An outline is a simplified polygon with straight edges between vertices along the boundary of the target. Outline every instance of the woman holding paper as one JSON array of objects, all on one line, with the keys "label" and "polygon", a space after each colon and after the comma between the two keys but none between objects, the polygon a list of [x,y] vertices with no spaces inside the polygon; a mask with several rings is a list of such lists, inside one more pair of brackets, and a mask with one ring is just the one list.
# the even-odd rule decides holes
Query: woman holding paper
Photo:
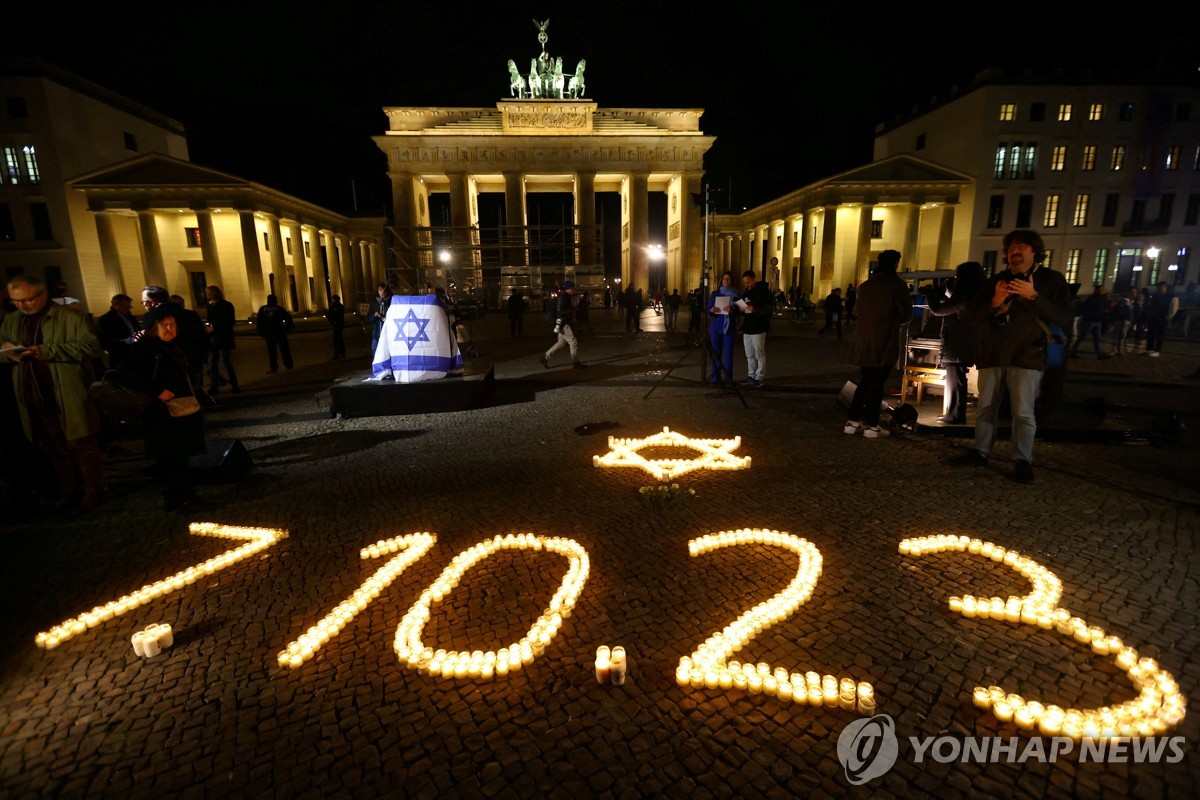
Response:
[{"label": "woman holding paper", "polygon": [[734,280],[732,272],[726,270],[721,276],[718,287],[710,294],[708,301],[708,310],[710,317],[709,334],[714,362],[709,382],[717,383],[723,380],[728,383],[732,383],[733,379],[732,367],[734,342],[738,333],[731,314],[737,313],[736,304],[739,295],[734,287]]}]

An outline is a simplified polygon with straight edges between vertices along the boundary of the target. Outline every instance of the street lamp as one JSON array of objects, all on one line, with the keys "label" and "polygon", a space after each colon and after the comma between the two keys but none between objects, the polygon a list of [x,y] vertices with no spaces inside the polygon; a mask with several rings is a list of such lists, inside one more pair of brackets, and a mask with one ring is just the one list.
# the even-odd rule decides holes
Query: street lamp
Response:
[{"label": "street lamp", "polygon": [[[657,265],[664,261],[666,257],[661,244],[651,244],[648,248],[648,258],[652,265]],[[651,288],[654,290],[661,288],[661,276],[656,272],[654,273],[656,280],[655,286]]]}]

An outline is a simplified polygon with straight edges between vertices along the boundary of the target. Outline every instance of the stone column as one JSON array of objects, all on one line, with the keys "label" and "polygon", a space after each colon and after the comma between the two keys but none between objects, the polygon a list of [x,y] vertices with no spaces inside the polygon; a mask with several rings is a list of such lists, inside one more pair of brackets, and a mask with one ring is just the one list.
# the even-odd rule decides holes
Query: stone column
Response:
[{"label": "stone column", "polygon": [[630,198],[630,244],[631,278],[635,287],[642,289],[644,298],[649,293],[649,265],[648,250],[649,240],[648,217],[648,173],[635,173],[631,175]]},{"label": "stone column", "polygon": [[946,204],[943,208],[938,237],[936,261],[936,269],[941,270],[950,269],[951,248],[953,243],[953,233],[955,209],[954,204]]},{"label": "stone column", "polygon": [[318,228],[311,226],[303,226],[303,230],[308,233],[310,250],[308,258],[314,282],[313,303],[316,310],[325,310],[328,306],[328,300],[326,284],[326,274],[321,252],[322,237]]},{"label": "stone column", "polygon": [[[681,245],[681,255],[680,274],[672,277],[671,288],[678,287],[683,295],[690,288],[699,287],[704,257],[704,224],[703,205],[694,203],[692,198],[702,194],[702,173],[695,172],[682,175],[680,185],[681,220],[683,231],[683,241]],[[715,253],[709,253],[710,261],[715,257]],[[674,282],[677,276],[678,283]]]},{"label": "stone column", "polygon": [[865,204],[860,208],[859,225],[855,258],[855,265],[854,280],[856,284],[861,283],[868,278],[871,246],[871,226],[873,210],[873,205]]},{"label": "stone column", "polygon": [[137,212],[139,232],[139,242],[143,260],[144,278],[147,285],[166,286],[166,277],[159,236],[156,224],[156,216],[152,211],[139,209]]},{"label": "stone column", "polygon": [[528,253],[526,196],[523,172],[504,172],[505,188],[505,224],[502,239],[506,245],[503,257],[506,264],[510,266],[528,266]]},{"label": "stone column", "polygon": [[904,235],[902,255],[902,269],[915,270],[919,268],[919,244],[921,209],[921,205],[915,202],[910,204]]},{"label": "stone column", "polygon": [[309,283],[309,272],[306,266],[303,237],[300,223],[292,220],[288,225],[292,251],[292,269],[297,283],[298,311],[307,311],[318,307],[310,296]]},{"label": "stone column", "polygon": [[815,281],[810,286],[810,275],[812,275],[813,260],[812,251],[812,228],[814,224],[815,216],[812,212],[804,212],[801,217],[800,244],[800,285],[811,294],[815,291]]},{"label": "stone column", "polygon": [[730,269],[736,276],[748,268],[753,262],[753,232],[743,231],[739,234],[741,241],[740,254],[737,263]]},{"label": "stone column", "polygon": [[344,235],[334,234],[338,255],[339,274],[343,292],[343,303],[347,302],[347,298],[351,298],[353,302],[357,302],[359,292],[363,288],[358,285],[354,262],[353,248],[349,238]]},{"label": "stone column", "polygon": [[326,244],[326,253],[328,261],[327,269],[332,293],[341,295],[344,305],[356,302],[354,298],[348,295],[347,288],[342,281],[341,260],[336,234],[330,231],[321,234]]},{"label": "stone column", "polygon": [[[206,209],[196,209],[195,212],[200,234],[202,256],[207,270],[211,270],[214,276],[209,280],[214,283],[221,277],[221,269],[217,246],[217,240],[212,218],[212,212]],[[187,289],[187,294],[191,294],[189,285]]]},{"label": "stone column", "polygon": [[370,291],[370,286],[369,255],[366,241],[362,239],[352,240],[356,284],[365,291]]},{"label": "stone column", "polygon": [[104,270],[106,290],[108,299],[117,294],[126,293],[125,289],[121,262],[115,230],[115,215],[111,212],[102,210],[95,213],[96,224]]},{"label": "stone column", "polygon": [[796,278],[794,277],[793,262],[795,258],[795,251],[794,240],[796,236],[795,216],[788,216],[784,222],[781,274],[783,278],[779,288],[790,287],[795,284]]},{"label": "stone column", "polygon": [[[450,211],[452,264],[462,269],[471,264],[470,233],[469,228],[471,224],[469,176],[465,173],[451,173],[447,175],[449,179]],[[361,275],[361,261],[355,261],[356,275]]]},{"label": "stone column", "polygon": [[818,295],[823,297],[831,291],[835,284],[835,269],[837,214],[838,205],[824,205],[823,211],[819,275],[821,288]]},{"label": "stone column", "polygon": [[258,241],[254,212],[249,210],[238,210],[242,246],[246,272],[249,297],[251,306],[256,308],[265,303],[263,272]]},{"label": "stone column", "polygon": [[[782,241],[777,244],[777,240],[781,238],[780,229],[774,220],[766,226],[766,263],[759,276],[769,284],[776,278],[770,263],[772,258],[780,260],[782,253]],[[774,286],[772,290],[777,290],[780,286]]]},{"label": "stone column", "polygon": [[291,300],[289,277],[290,273],[284,261],[284,255],[280,224],[278,217],[271,215],[264,215],[267,221],[268,233],[268,256],[272,273],[275,280],[275,292],[281,306],[290,311],[297,311]]},{"label": "stone column", "polygon": [[574,191],[575,221],[579,231],[579,245],[577,253],[577,264],[586,267],[596,266],[597,255],[596,238],[595,172],[576,172]]}]

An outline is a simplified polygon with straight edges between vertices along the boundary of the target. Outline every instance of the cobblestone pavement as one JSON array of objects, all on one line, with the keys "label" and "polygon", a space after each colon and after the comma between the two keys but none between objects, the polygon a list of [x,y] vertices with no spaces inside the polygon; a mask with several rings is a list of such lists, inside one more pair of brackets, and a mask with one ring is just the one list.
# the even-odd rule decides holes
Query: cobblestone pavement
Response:
[{"label": "cobblestone pavement", "polygon": [[[1064,400],[1081,428],[1127,425],[1158,431],[1145,447],[1039,440],[1034,486],[1009,481],[1008,444],[999,445],[991,468],[962,471],[945,465],[964,441],[909,434],[876,441],[843,435],[837,392],[857,371],[843,362],[849,343],[816,337],[813,325],[779,323],[769,342],[767,386],[739,401],[699,383],[698,352],[647,314],[647,333],[635,337],[597,310],[581,350],[590,370],[542,369],[535,359],[553,339],[531,314],[524,339],[510,340],[501,315],[469,324],[481,355],[470,371],[494,364],[499,383],[526,387],[530,400],[452,414],[332,419],[324,386],[365,362],[359,336],[350,338],[352,361],[328,363],[326,331],[295,335],[298,367],[267,377],[258,341],[241,342],[237,355],[245,392],[208,415],[210,438],[242,440],[256,467],[241,484],[202,486],[214,522],[286,528],[290,536],[262,552],[44,651],[33,644],[38,631],[229,549],[228,543],[187,535],[186,519],[165,514],[135,440],[121,439],[110,449],[108,502],[87,517],[60,512],[6,528],[0,643],[0,795],[7,797],[476,797],[700,797],[881,796],[1196,797],[1200,792],[1196,708],[1172,734],[1184,737],[1180,763],[1080,763],[1074,753],[1050,763],[916,763],[909,737],[1030,737],[972,706],[972,686],[994,684],[1045,703],[1089,708],[1130,700],[1135,690],[1110,660],[1052,632],[950,614],[947,596],[1025,593],[1029,584],[1009,568],[969,554],[899,555],[902,537],[966,533],[1027,554],[1062,578],[1064,607],[1160,661],[1193,700],[1200,693],[1197,446],[1200,382],[1183,377],[1200,366],[1200,345],[1169,339],[1163,358],[1073,359]],[[392,649],[396,625],[457,553],[498,533],[568,536],[588,550],[591,571],[577,605],[543,655],[503,680],[437,679],[400,663]],[[751,606],[779,592],[795,575],[795,557],[765,546],[728,548],[689,558],[687,540],[705,533],[751,527],[791,531],[818,547],[825,567],[809,600],[744,646],[742,660],[869,680],[901,739],[899,758],[887,775],[853,788],[837,759],[837,736],[856,714],[730,690],[679,688],[674,677],[677,662]],[[566,559],[545,551],[502,551],[475,566],[435,609],[423,637],[433,647],[486,651],[518,640],[546,605],[565,573]],[[677,481],[697,494],[669,513],[642,508],[637,490],[657,482],[639,471],[595,469],[591,457],[607,452],[607,436],[644,436],[667,426],[693,436],[743,439],[737,454],[753,456],[749,471],[690,473]],[[359,548],[384,538],[421,531],[436,533],[438,542],[299,669],[280,667],[276,654],[355,590],[381,563],[359,559]],[[601,643],[628,649],[630,678],[622,687],[597,685],[591,661]],[[130,635],[155,621],[172,624],[175,646],[148,661],[132,653]],[[1103,419],[1083,419],[1082,402],[1099,395],[1110,405]],[[1191,434],[1164,430],[1174,413]]]}]

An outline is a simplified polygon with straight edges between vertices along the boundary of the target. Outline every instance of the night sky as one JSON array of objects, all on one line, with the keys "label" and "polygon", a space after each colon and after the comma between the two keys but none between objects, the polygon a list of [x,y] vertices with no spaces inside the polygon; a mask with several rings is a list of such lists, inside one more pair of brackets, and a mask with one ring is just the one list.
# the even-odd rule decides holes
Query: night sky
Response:
[{"label": "night sky", "polygon": [[[1025,10],[988,29],[976,10],[959,5],[945,16],[905,16],[859,4],[726,3],[721,14],[704,13],[702,5],[618,2],[590,4],[434,3],[189,3],[102,7],[109,13],[70,19],[59,3],[24,4],[6,11],[8,53],[42,57],[181,121],[187,128],[191,159],[346,213],[353,209],[352,181],[360,211],[383,211],[389,200],[384,158],[369,137],[385,131],[384,105],[492,106],[509,92],[506,62],[512,57],[524,72],[539,51],[533,19],[550,19],[548,51],[571,73],[580,58],[587,58],[587,95],[602,107],[695,107],[705,109],[701,130],[718,138],[705,163],[710,184],[723,189],[717,209],[749,207],[871,159],[874,126],[962,83],[987,66],[1126,68],[1163,61],[1194,69],[1200,42],[1195,32],[1151,35],[1136,30],[1136,20],[1081,22],[1079,9],[1059,20]],[[109,17],[117,8],[130,9],[123,20]]]}]

